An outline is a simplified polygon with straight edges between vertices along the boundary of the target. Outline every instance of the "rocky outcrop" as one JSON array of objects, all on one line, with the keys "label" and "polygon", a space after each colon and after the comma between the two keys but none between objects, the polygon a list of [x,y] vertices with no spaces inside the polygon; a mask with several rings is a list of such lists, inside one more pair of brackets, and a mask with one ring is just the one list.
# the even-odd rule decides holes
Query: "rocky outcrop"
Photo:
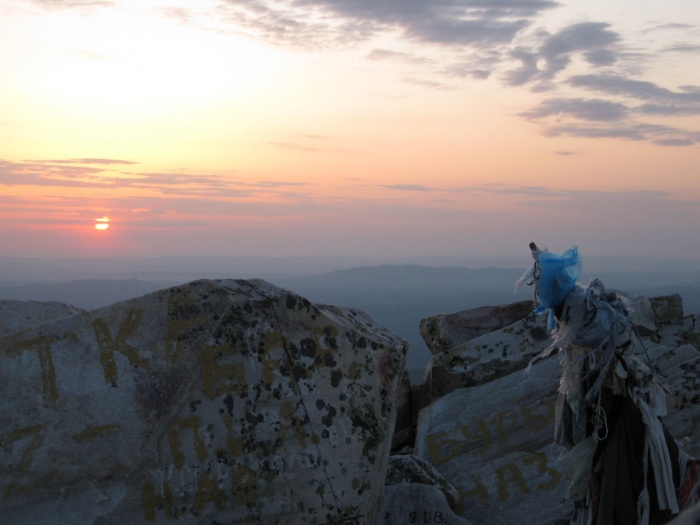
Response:
[{"label": "rocky outcrop", "polygon": [[420,457],[411,455],[391,456],[386,479],[386,484],[378,523],[383,525],[419,523],[437,523],[461,525],[471,525],[469,521],[457,515],[459,495],[456,489],[444,479],[434,467]]},{"label": "rocky outcrop", "polygon": [[396,414],[396,398],[404,366],[405,343],[357,310],[313,304],[303,298],[262,281],[199,281],[0,337],[0,513],[4,522],[16,524],[138,524],[171,521],[195,524],[236,523],[377,523]]},{"label": "rocky outcrop", "polygon": [[679,514],[679,515],[668,523],[668,525],[696,525],[700,524],[700,504],[696,504],[694,507],[687,509]]},{"label": "rocky outcrop", "polygon": [[[523,369],[551,342],[542,317],[527,316],[507,326],[469,340],[453,341],[454,346],[435,353],[423,388],[431,394],[430,403],[420,411],[413,453],[436,469],[442,481],[436,487],[446,483],[457,491],[458,497],[452,506],[458,515],[474,524],[519,523],[559,524],[568,522],[574,506],[568,493],[570,482],[558,458],[562,449],[553,444],[554,409],[561,372],[558,357],[551,357],[535,363],[527,375]],[[668,414],[663,421],[677,440],[684,440],[684,450],[694,457],[700,456],[700,397],[700,353],[695,345],[700,337],[700,318],[695,315],[684,316],[680,296],[658,298],[628,297],[625,301],[644,343],[637,351],[641,360],[652,365],[660,382],[668,388],[667,400]],[[433,334],[436,340],[449,340],[438,332]],[[470,318],[468,312],[452,318]],[[450,326],[450,334],[459,331]]]},{"label": "rocky outcrop", "polygon": [[27,329],[45,323],[79,314],[84,311],[68,304],[56,302],[21,301],[9,300],[0,300],[0,337],[15,332]]},{"label": "rocky outcrop", "polygon": [[437,315],[420,321],[420,334],[433,355],[446,352],[464,342],[508,326],[525,317],[532,312],[534,305],[533,301],[523,301],[510,304],[497,306],[485,306],[453,313]]},{"label": "rocky outcrop", "polygon": [[[455,390],[421,411],[417,431],[415,453],[433,465],[447,481],[453,484],[459,492],[464,516],[476,523],[493,523],[495,509],[498,523],[517,523],[528,515],[535,523],[550,524],[565,522],[573,509],[568,496],[569,481],[558,459],[561,449],[553,444],[554,407],[561,369],[557,359],[549,358],[533,366],[529,374],[518,371],[476,387]],[[675,392],[667,399],[670,415],[664,420],[673,435],[680,439],[688,437],[695,441],[686,449],[693,454],[698,454],[697,439],[700,433],[697,423],[700,418],[700,406],[691,403],[689,398],[700,386],[695,384],[700,367],[700,353],[690,345],[674,349],[651,344],[648,351],[662,385],[672,385]]]},{"label": "rocky outcrop", "polygon": [[[489,329],[482,335],[469,339],[453,340],[454,346],[444,347],[433,355],[430,365],[430,396],[433,401],[456,389],[480,385],[521,369],[551,344],[551,338],[546,326],[546,316],[531,315],[533,302],[525,301],[511,305],[488,307],[488,318],[504,323],[498,330]],[[643,296],[629,297],[622,295],[631,314],[632,320],[639,331],[651,336],[656,334],[656,319],[675,319],[677,323],[659,322],[659,327],[676,326],[682,317],[682,301],[680,318],[676,319],[679,297],[656,298],[654,304]],[[460,333],[458,328],[447,322],[449,318],[454,323],[461,319],[468,323],[468,328],[473,327],[475,320],[484,317],[484,306],[471,314],[471,310],[454,314],[442,315],[422,321],[421,325],[445,327],[449,334]],[[432,335],[438,340],[446,341],[451,339],[438,332]],[[489,322],[490,327],[499,326],[494,322]],[[465,328],[461,333],[469,334],[469,330]],[[504,310],[499,315],[498,309]]]}]

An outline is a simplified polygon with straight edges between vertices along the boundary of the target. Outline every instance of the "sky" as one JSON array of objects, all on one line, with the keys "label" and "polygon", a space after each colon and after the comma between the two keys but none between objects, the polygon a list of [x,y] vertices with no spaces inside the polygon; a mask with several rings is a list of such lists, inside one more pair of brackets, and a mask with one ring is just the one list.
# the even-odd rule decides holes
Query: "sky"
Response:
[{"label": "sky", "polygon": [[0,255],[37,257],[202,255],[231,256],[350,256],[373,257],[525,255],[530,240],[559,252],[577,244],[583,254],[667,256],[700,259],[700,3],[696,1],[451,0],[0,0]]}]

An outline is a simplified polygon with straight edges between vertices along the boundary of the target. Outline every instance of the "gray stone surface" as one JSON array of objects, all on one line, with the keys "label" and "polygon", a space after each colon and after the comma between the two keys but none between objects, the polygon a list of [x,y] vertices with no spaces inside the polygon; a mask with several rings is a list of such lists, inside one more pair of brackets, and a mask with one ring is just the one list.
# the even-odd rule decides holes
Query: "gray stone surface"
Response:
[{"label": "gray stone surface", "polygon": [[378,525],[412,525],[416,524],[433,525],[472,525],[470,521],[458,515],[449,507],[442,492],[436,486],[414,483],[386,486],[379,515]]},{"label": "gray stone surface", "polygon": [[397,413],[395,429],[391,447],[392,451],[400,450],[407,446],[412,446],[414,438],[414,426],[411,421],[411,386],[408,372],[404,370],[400,385],[397,401]]},{"label": "gray stone surface", "polygon": [[[567,485],[562,469],[556,460],[559,450],[550,450],[553,439],[553,414],[560,372],[558,360],[550,358],[534,366],[530,375],[525,375],[522,370],[480,386],[455,390],[421,411],[418,424],[415,453],[434,465],[441,475],[459,490],[461,515],[476,524],[503,523],[516,523],[527,516],[527,523],[554,523],[568,516],[571,510],[565,501]],[[522,514],[526,510],[532,514]]]},{"label": "gray stone surface", "polygon": [[450,483],[445,480],[435,467],[419,456],[413,455],[397,455],[390,458],[385,482],[385,486],[405,484],[417,484],[430,485],[438,488],[443,494],[451,508],[456,509],[459,499],[459,495],[457,491]]},{"label": "gray stone surface", "polygon": [[690,508],[685,510],[672,520],[668,522],[668,525],[700,525],[700,504],[696,504],[696,505]]},{"label": "gray stone surface", "polygon": [[691,344],[700,350],[700,315],[694,314],[692,315],[684,316],[679,323],[662,325],[655,335],[654,339],[660,344],[671,347],[680,346],[684,344]]},{"label": "gray stone surface", "polygon": [[34,327],[38,325],[73,316],[83,312],[83,310],[68,304],[57,302],[21,301],[9,300],[0,300],[0,337],[12,333]]},{"label": "gray stone surface", "polygon": [[653,297],[649,299],[655,315],[655,321],[657,325],[664,325],[681,323],[684,315],[684,308],[682,298],[679,294],[673,294],[673,295]]},{"label": "gray stone surface", "polygon": [[508,326],[529,315],[534,309],[534,301],[523,301],[505,305],[491,306],[485,306],[453,313],[437,315],[421,320],[419,329],[422,337],[432,354],[444,352],[466,341]]},{"label": "gray stone surface", "polygon": [[187,524],[240,523],[376,523],[396,414],[396,398],[405,362],[405,343],[357,310],[318,305],[263,281],[198,281],[0,338],[0,515],[5,523],[38,525],[141,524],[173,520]]},{"label": "gray stone surface", "polygon": [[458,388],[470,387],[486,383],[525,367],[536,356],[549,346],[551,340],[546,327],[546,316],[530,315],[507,327],[464,342],[446,351],[432,356],[430,376],[431,396],[435,400]]},{"label": "gray stone surface", "polygon": [[[459,493],[459,514],[476,524],[507,523],[531,523],[552,524],[566,522],[574,506],[568,495],[569,482],[558,460],[561,448],[553,445],[554,410],[560,375],[560,366],[556,355],[534,364],[529,375],[520,370],[482,385],[453,391],[420,412],[414,453],[433,465],[448,482],[455,486]],[[691,344],[674,349],[647,342],[646,351],[657,373],[657,379],[669,389],[667,400],[669,415],[663,420],[677,440],[688,436],[690,443],[684,449],[692,455],[698,455],[697,445],[700,441],[700,403],[695,402],[700,388],[699,376],[700,354]]]}]

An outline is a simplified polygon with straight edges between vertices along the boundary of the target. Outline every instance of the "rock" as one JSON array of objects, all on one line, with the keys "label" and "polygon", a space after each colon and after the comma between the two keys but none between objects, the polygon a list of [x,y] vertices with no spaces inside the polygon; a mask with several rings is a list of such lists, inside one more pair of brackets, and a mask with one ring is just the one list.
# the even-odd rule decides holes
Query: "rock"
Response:
[{"label": "rock", "polygon": [[397,414],[391,450],[394,451],[399,450],[407,446],[413,446],[414,430],[411,421],[411,398],[410,400],[411,386],[408,371],[404,370],[401,381],[397,401]]},{"label": "rock", "polygon": [[468,521],[456,515],[455,512],[458,496],[456,489],[451,485],[439,474],[435,468],[418,456],[391,456],[387,473],[379,523],[386,524],[429,523],[451,523],[469,525]]},{"label": "rock", "polygon": [[[418,422],[415,453],[431,463],[459,491],[461,515],[476,524],[521,522],[545,524],[567,517],[571,509],[561,503],[567,493],[564,475],[556,460],[558,452],[548,453],[547,447],[553,442],[553,415],[560,372],[559,361],[550,358],[534,366],[530,374],[526,376],[522,370],[477,387],[455,390],[421,412]],[[525,504],[533,513],[524,518],[520,513]],[[526,497],[530,502],[522,502]]]},{"label": "rock", "polygon": [[380,525],[434,524],[465,525],[473,525],[468,520],[459,516],[449,507],[442,492],[436,486],[412,483],[408,484],[393,485],[385,487],[378,523]]},{"label": "rock", "polygon": [[418,385],[412,385],[410,394],[411,400],[411,423],[414,428],[417,423],[419,414],[422,409],[430,405],[433,401],[430,389],[431,383],[429,375],[428,378],[422,383]]},{"label": "rock", "polygon": [[402,484],[419,484],[436,486],[442,492],[451,508],[456,508],[459,495],[455,488],[443,478],[437,470],[429,463],[419,456],[411,455],[406,455],[402,456],[391,456],[385,482],[386,486]]},{"label": "rock", "polygon": [[534,301],[523,301],[506,305],[494,306],[484,306],[455,313],[438,315],[421,320],[420,325],[420,334],[433,355],[447,351],[456,346],[474,338],[510,325],[529,315],[534,309]]},{"label": "rock", "polygon": [[654,297],[650,299],[651,305],[654,311],[656,324],[662,326],[670,324],[674,324],[682,322],[684,313],[682,297],[678,294],[673,294],[673,295]]},{"label": "rock", "polygon": [[15,332],[27,329],[45,323],[79,314],[82,310],[71,305],[57,302],[22,301],[7,300],[0,300],[0,337]]},{"label": "rock", "polygon": [[684,345],[674,349],[660,346],[654,346],[649,349],[658,375],[658,380],[667,390],[666,402],[668,415],[662,419],[676,440],[680,441],[687,438],[687,443],[683,446],[684,450],[694,457],[700,457],[700,353],[693,345]]},{"label": "rock", "polygon": [[[507,523],[527,523],[552,524],[567,522],[573,509],[573,504],[568,495],[568,480],[557,458],[561,448],[553,444],[554,409],[560,376],[560,366],[557,357],[551,357],[535,364],[528,376],[521,370],[482,385],[455,390],[421,411],[417,428],[415,453],[433,465],[444,478],[459,491],[459,514],[476,524]],[[684,449],[695,455],[700,436],[700,405],[696,398],[700,389],[700,353],[690,345],[674,349],[648,343],[645,347],[660,382],[668,387],[671,393],[667,400],[669,415],[663,421],[677,440],[688,436],[693,445]]]},{"label": "rock", "polygon": [[649,336],[655,334],[657,329],[656,322],[656,315],[651,302],[648,298],[639,295],[633,296],[618,292],[620,298],[628,313],[629,317],[637,329],[640,336]]},{"label": "rock", "polygon": [[530,361],[550,345],[551,341],[546,326],[546,316],[530,315],[507,327],[467,341],[444,352],[434,355],[431,362],[430,380],[431,394],[433,401],[458,388],[475,386],[489,382],[527,366]]},{"label": "rock", "polygon": [[[435,400],[458,388],[472,387],[491,381],[525,367],[536,356],[551,344],[551,338],[546,326],[546,315],[527,315],[512,324],[497,330],[489,330],[486,334],[460,342],[455,338],[449,339],[456,345],[433,355],[428,376],[430,385],[431,399]],[[675,346],[668,339],[675,336],[677,344],[700,342],[700,323],[695,323],[695,317],[683,318],[680,296],[659,297],[650,299],[640,296],[631,296],[617,292],[630,312],[630,317],[641,335],[656,335],[661,331],[669,346]],[[492,307],[510,313],[515,317],[531,302],[514,303],[514,308]],[[685,329],[679,333],[679,327],[685,323]],[[508,315],[504,312],[501,319],[507,319]]]},{"label": "rock", "polygon": [[667,525],[700,525],[700,504],[696,504],[696,505],[683,511],[680,514],[670,521],[669,521]]},{"label": "rock", "polygon": [[665,346],[674,347],[680,346],[686,344],[691,344],[700,350],[700,315],[695,314],[683,317],[679,323],[669,324],[664,325],[658,330],[657,335],[658,343]]},{"label": "rock", "polygon": [[7,524],[141,524],[174,520],[186,524],[243,523],[376,523],[396,414],[396,398],[407,352],[403,341],[357,310],[318,305],[263,281],[197,281],[0,338],[0,512]]}]

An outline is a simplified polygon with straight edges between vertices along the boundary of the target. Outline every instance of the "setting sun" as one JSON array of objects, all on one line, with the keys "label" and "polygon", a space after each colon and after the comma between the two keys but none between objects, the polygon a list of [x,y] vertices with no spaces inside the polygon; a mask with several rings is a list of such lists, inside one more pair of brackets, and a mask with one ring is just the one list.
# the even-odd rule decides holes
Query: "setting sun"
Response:
[{"label": "setting sun", "polygon": [[109,222],[110,219],[107,217],[101,217],[103,218],[99,218],[95,219],[96,223],[94,227],[98,230],[106,230],[110,227]]}]

